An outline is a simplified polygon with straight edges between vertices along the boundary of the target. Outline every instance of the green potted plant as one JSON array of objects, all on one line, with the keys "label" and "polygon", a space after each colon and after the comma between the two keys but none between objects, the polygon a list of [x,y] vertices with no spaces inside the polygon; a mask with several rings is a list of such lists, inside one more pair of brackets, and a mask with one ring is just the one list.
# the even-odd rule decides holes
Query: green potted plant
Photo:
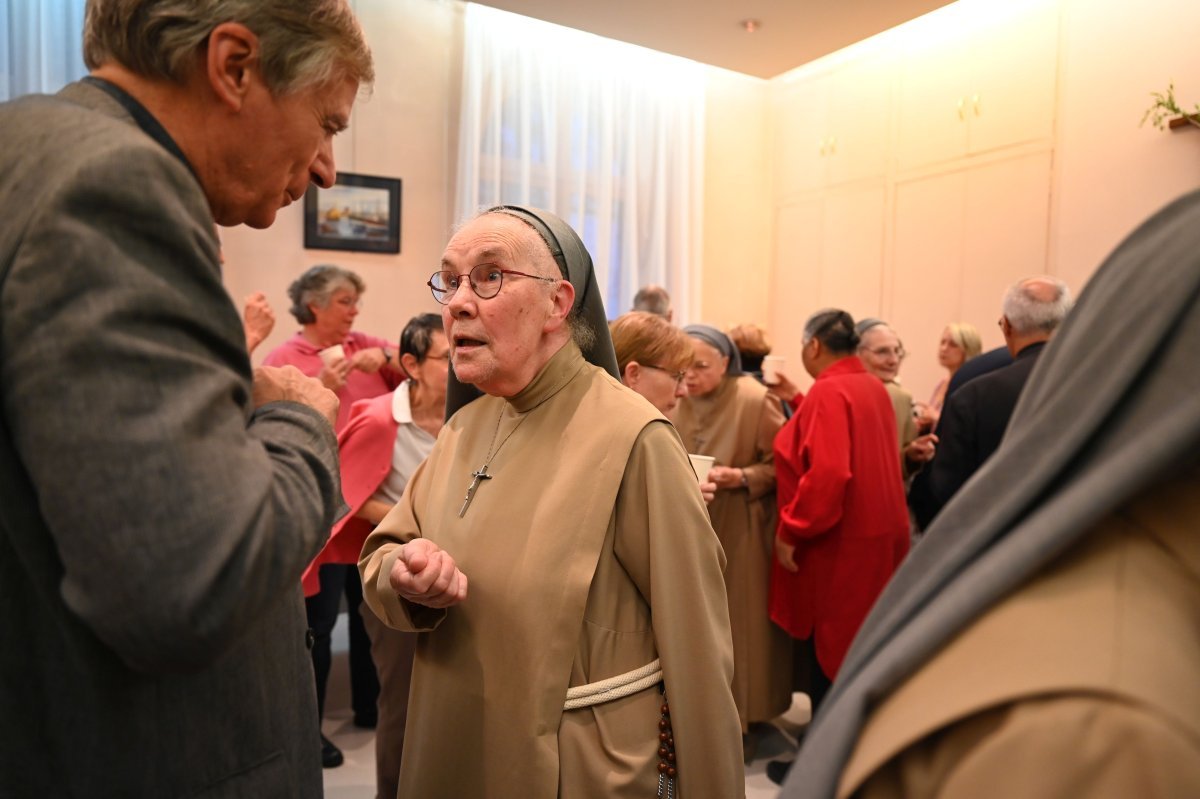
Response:
[{"label": "green potted plant", "polygon": [[1186,111],[1178,103],[1175,97],[1173,81],[1166,92],[1150,92],[1155,101],[1145,112],[1140,124],[1144,125],[1147,120],[1151,120],[1153,125],[1161,130],[1171,129],[1189,124],[1196,127],[1200,127],[1200,103],[1196,104],[1193,111]]}]

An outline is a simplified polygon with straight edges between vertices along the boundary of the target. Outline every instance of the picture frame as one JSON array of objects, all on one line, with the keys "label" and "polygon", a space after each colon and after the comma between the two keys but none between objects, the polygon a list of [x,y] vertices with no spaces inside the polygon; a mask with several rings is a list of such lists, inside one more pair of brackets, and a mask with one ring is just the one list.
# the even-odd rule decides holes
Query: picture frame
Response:
[{"label": "picture frame", "polygon": [[350,173],[338,173],[335,185],[327,189],[313,186],[304,194],[304,247],[308,249],[324,249],[396,254],[400,252],[400,228],[402,185],[401,179]]}]

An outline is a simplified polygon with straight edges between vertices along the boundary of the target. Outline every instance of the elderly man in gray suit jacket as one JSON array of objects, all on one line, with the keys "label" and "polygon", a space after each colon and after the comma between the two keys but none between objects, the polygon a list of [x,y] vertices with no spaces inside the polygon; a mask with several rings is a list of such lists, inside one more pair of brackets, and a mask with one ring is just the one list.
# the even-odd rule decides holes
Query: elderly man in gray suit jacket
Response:
[{"label": "elderly man in gray suit jacket", "polygon": [[374,79],[370,53],[345,0],[90,0],[83,47],[91,75],[54,96],[29,96],[0,107],[0,488],[0,797],[304,797],[321,795],[318,734],[299,576],[319,548],[341,503],[333,430],[337,397],[293,368],[251,370],[239,315],[222,286],[215,224],[265,227],[312,182],[334,182],[331,136],[346,126],[358,87]]}]

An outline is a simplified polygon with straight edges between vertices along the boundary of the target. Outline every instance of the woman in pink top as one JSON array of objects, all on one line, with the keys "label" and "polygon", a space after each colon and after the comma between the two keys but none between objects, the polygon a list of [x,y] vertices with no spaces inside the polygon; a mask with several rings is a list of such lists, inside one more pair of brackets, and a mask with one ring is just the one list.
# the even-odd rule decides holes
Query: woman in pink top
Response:
[{"label": "woman in pink top", "polygon": [[292,304],[289,311],[301,325],[301,329],[266,356],[263,364],[271,366],[293,365],[306,375],[317,377],[340,397],[341,403],[335,429],[339,433],[344,427],[354,402],[388,393],[399,385],[403,376],[392,360],[393,347],[386,339],[351,330],[361,306],[361,296],[365,291],[365,284],[356,273],[331,265],[319,265],[311,268],[292,283],[288,290]]},{"label": "woman in pink top", "polygon": [[[300,331],[269,353],[263,363],[271,366],[292,365],[308,376],[317,377],[341,399],[335,430],[340,433],[346,426],[354,402],[389,393],[402,382],[402,374],[392,363],[392,350],[387,340],[351,330],[366,286],[357,273],[332,265],[317,265],[304,272],[287,290],[292,303],[289,310],[301,326]],[[309,626],[314,634],[312,653],[316,683],[319,718],[323,716],[325,689],[331,665],[330,635],[335,624],[342,594],[346,597],[348,609],[352,705],[356,727],[375,728],[377,721],[378,678],[370,654],[370,642],[359,612],[362,599],[361,582],[356,567],[331,562],[319,566],[319,591],[305,600]],[[344,757],[335,745],[322,735],[322,765],[327,768],[341,765]]]}]

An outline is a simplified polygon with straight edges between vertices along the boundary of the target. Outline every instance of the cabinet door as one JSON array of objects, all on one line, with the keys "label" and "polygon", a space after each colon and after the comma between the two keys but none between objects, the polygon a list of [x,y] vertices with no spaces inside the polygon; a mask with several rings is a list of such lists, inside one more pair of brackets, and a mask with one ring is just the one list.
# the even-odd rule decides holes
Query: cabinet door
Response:
[{"label": "cabinet door", "polygon": [[973,52],[973,82],[968,100],[969,110],[969,152],[977,153],[1026,142],[1052,140],[1057,78],[1058,7],[1052,0],[1038,0],[1034,2],[1015,3],[1008,7],[1008,13],[1001,16],[975,37],[978,43]]},{"label": "cabinet door", "polygon": [[834,75],[829,87],[829,144],[828,148],[829,180],[830,185],[884,176],[887,164],[888,142],[891,114],[894,65],[890,60],[874,59],[845,67]]},{"label": "cabinet door", "polygon": [[828,125],[827,105],[829,77],[824,75],[805,78],[782,84],[776,91],[772,149],[776,173],[774,195],[777,203],[802,192],[825,185],[829,161],[827,157]]},{"label": "cabinet door", "polygon": [[769,332],[774,354],[787,358],[784,372],[798,385],[805,385],[806,377],[800,360],[804,322],[817,307],[823,221],[823,201],[815,200],[779,207],[776,218],[774,270],[772,274],[770,296]]},{"label": "cabinet door", "polygon": [[1004,340],[996,323],[1001,315],[1002,298],[1008,287],[1022,278],[1045,273],[1047,262],[1051,166],[1051,153],[1045,152],[998,162],[972,170],[967,174],[963,253],[962,318],[976,325],[982,334],[985,349],[1001,345]]},{"label": "cabinet door", "polygon": [[969,42],[948,34],[916,40],[906,49],[898,94],[897,119],[896,166],[901,170],[961,157],[966,153],[968,138],[966,99],[971,83]]},{"label": "cabinet door", "polygon": [[962,242],[965,208],[966,176],[961,172],[952,172],[924,179],[900,183],[896,185],[894,242],[892,256],[893,279],[890,304],[886,318],[903,342],[908,354],[901,371],[902,380],[918,401],[928,399],[936,382],[946,373],[937,363],[937,344],[947,322],[959,321],[961,313]]},{"label": "cabinet door", "polygon": [[856,319],[880,314],[883,255],[884,211],[885,192],[882,186],[850,191],[831,192],[826,196],[823,226],[819,293],[819,307],[836,307],[847,311]]}]

